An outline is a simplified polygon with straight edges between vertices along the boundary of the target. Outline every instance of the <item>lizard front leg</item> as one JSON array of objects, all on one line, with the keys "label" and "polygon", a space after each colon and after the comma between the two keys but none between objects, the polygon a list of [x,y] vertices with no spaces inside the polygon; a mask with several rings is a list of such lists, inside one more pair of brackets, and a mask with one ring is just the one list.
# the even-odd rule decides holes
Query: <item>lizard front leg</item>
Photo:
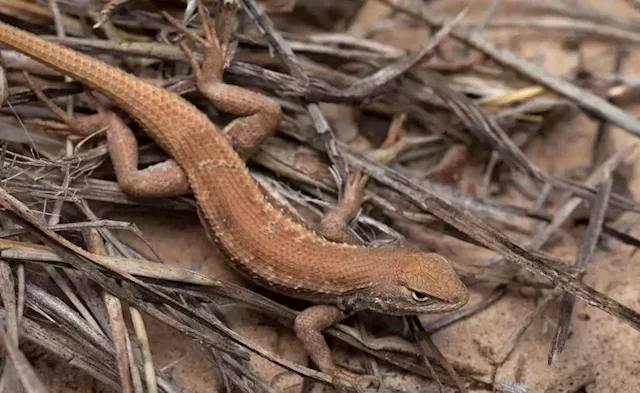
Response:
[{"label": "lizard front leg", "polygon": [[339,367],[334,363],[328,346],[322,334],[323,330],[339,322],[350,315],[340,310],[337,306],[331,305],[316,305],[308,308],[301,312],[294,321],[294,328],[296,335],[303,344],[312,361],[317,365],[320,370],[332,376],[333,380],[333,385],[337,387],[351,387],[362,393],[364,392],[363,386],[370,384],[374,384],[379,386],[380,382],[375,376],[369,375],[360,375],[352,373]]},{"label": "lizard front leg", "polygon": [[[369,177],[360,170],[354,169],[350,173],[345,183],[344,190],[340,199],[336,205],[322,218],[320,225],[320,232],[327,238],[333,241],[354,244],[361,244],[363,243],[355,234],[351,233],[348,224],[354,218],[360,207],[364,199],[364,193]],[[379,148],[367,153],[378,161],[385,163],[393,160],[404,147],[404,145],[398,142],[403,117],[397,117],[391,124],[389,128],[385,139]]]},{"label": "lizard front leg", "polygon": [[116,113],[100,106],[97,101],[90,92],[86,92],[97,107],[97,114],[80,118],[72,117],[67,114],[47,97],[42,92],[29,77],[25,74],[28,84],[35,95],[69,127],[69,131],[77,135],[84,136],[92,135],[102,129],[106,129],[108,149],[118,183],[125,193],[139,197],[167,197],[183,195],[189,192],[189,185],[185,174],[172,158],[141,170],[138,169],[138,143],[132,131]]},{"label": "lizard front leg", "polygon": [[[371,383],[379,386],[380,382],[377,377],[370,375],[358,375],[342,369],[335,365],[329,348],[321,332],[325,329],[341,321],[350,315],[340,310],[337,306],[329,305],[317,305],[305,309],[295,320],[294,327],[296,334],[304,344],[305,348],[314,362],[323,371],[331,375],[336,386],[351,386],[362,392],[362,386]],[[339,201],[325,216],[321,221],[320,232],[324,237],[333,241],[354,244],[359,244],[363,243],[358,237],[350,232],[348,224],[358,211],[363,201],[365,188],[369,178],[359,170],[352,170],[345,183],[345,188]],[[400,127],[394,122],[390,128],[386,137],[379,149],[369,153],[384,162],[392,160],[403,146],[395,145],[399,136]]]}]

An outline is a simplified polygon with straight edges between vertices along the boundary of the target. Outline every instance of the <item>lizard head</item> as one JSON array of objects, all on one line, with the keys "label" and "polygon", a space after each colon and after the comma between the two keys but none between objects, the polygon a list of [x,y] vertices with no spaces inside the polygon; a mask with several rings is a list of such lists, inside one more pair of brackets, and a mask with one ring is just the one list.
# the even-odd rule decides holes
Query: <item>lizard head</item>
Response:
[{"label": "lizard head", "polygon": [[393,256],[390,264],[393,268],[389,275],[377,285],[368,288],[367,295],[367,308],[376,311],[389,314],[402,315],[444,312],[458,309],[467,303],[469,295],[467,289],[447,260],[436,253],[404,252]]}]

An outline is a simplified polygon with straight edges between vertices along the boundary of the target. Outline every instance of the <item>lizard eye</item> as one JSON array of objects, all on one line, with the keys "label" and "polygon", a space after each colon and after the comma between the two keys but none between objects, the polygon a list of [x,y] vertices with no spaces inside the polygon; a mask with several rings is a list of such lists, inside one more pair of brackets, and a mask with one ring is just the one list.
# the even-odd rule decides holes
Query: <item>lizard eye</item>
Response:
[{"label": "lizard eye", "polygon": [[419,302],[423,302],[427,301],[432,298],[428,295],[420,292],[414,291],[412,291],[412,298],[417,301]]}]

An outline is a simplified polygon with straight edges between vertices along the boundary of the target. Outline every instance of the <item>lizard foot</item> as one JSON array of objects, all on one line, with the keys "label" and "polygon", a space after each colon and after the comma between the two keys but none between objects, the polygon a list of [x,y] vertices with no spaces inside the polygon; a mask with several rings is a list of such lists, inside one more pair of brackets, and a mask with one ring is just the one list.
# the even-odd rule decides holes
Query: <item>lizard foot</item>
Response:
[{"label": "lizard foot", "polygon": [[199,65],[192,52],[183,41],[179,44],[181,49],[187,57],[194,71],[196,82],[199,88],[220,82],[222,78],[222,74],[226,66],[227,52],[229,45],[229,40],[238,18],[232,17],[239,6],[237,1],[231,1],[227,0],[216,3],[215,18],[212,27],[206,14],[205,7],[202,0],[198,0],[197,4],[198,14],[201,24],[204,38],[189,30],[170,15],[163,10],[164,17],[178,30],[195,42],[199,43],[202,47],[203,55],[203,60],[201,65]]},{"label": "lizard foot", "polygon": [[328,374],[332,376],[332,385],[339,391],[343,391],[346,389],[354,390],[360,393],[364,393],[364,388],[370,385],[374,385],[377,390],[380,386],[380,380],[376,377],[372,375],[359,375],[337,367],[333,371]]},{"label": "lizard foot", "polygon": [[358,170],[353,170],[349,175],[346,181],[344,190],[338,203],[325,215],[320,224],[321,233],[327,238],[334,241],[355,244],[360,244],[363,242],[355,234],[350,232],[348,224],[355,216],[359,209],[363,201],[365,187],[369,177]]},{"label": "lizard foot", "polygon": [[98,132],[105,127],[106,123],[105,119],[108,111],[101,106],[95,96],[88,89],[86,92],[88,98],[99,113],[83,117],[76,117],[70,116],[61,108],[48,98],[31,78],[28,73],[24,72],[23,74],[29,87],[39,100],[60,118],[66,127],[45,121],[40,124],[47,126],[51,129],[60,132],[70,133],[79,136],[88,136]]},{"label": "lizard foot", "polygon": [[343,197],[346,200],[348,200],[355,204],[360,204],[364,196],[364,190],[370,176],[364,174],[359,170],[354,171],[348,176]]}]

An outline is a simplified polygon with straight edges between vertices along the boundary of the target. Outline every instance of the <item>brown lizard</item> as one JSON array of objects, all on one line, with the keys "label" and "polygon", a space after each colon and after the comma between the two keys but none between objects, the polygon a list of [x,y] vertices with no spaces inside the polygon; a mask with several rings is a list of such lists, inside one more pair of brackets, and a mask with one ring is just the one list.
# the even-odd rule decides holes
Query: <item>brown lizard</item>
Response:
[{"label": "brown lizard", "polygon": [[201,66],[182,42],[181,46],[193,66],[198,90],[219,109],[238,117],[224,128],[214,124],[192,104],[176,94],[143,81],[115,67],[7,24],[0,22],[0,42],[75,79],[112,100],[142,126],[146,131],[171,157],[169,161],[139,170],[136,138],[121,118],[110,111],[98,108],[98,114],[73,121],[58,108],[52,108],[81,135],[93,132],[98,125],[108,125],[107,142],[117,180],[124,191],[134,196],[176,196],[192,192],[197,201],[207,231],[215,242],[228,256],[233,266],[254,282],[270,290],[314,303],[296,317],[294,329],[314,363],[324,372],[332,375],[335,387],[350,386],[361,391],[360,382],[375,380],[369,376],[355,376],[335,365],[321,331],[358,311],[367,310],[394,315],[409,315],[449,311],[463,306],[468,301],[468,291],[444,257],[407,248],[374,248],[331,241],[292,217],[283,209],[269,200],[249,171],[244,160],[257,144],[273,133],[281,121],[281,108],[274,100],[252,91],[221,82],[227,52],[206,19],[203,4],[199,0],[198,7],[205,38],[186,30],[165,13],[174,26],[202,45],[204,54]]}]

